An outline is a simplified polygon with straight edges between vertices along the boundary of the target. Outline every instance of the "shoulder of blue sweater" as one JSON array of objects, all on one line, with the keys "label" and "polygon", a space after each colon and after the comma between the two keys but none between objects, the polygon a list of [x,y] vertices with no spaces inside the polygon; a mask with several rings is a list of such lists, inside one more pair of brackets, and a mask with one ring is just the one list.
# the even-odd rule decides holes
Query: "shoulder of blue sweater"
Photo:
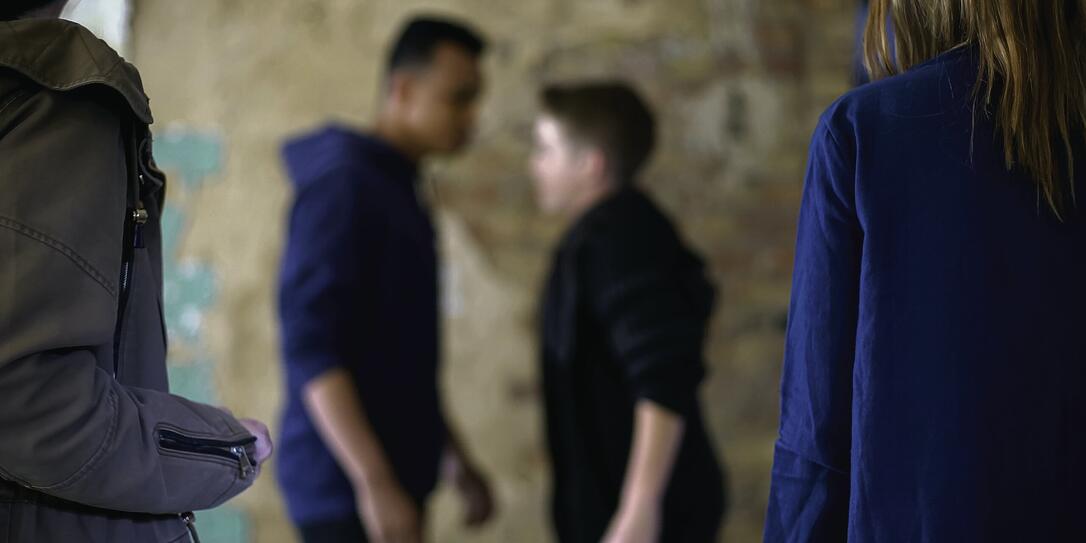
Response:
[{"label": "shoulder of blue sweater", "polygon": [[971,62],[971,48],[959,48],[940,55],[916,66],[903,73],[854,88],[834,101],[821,116],[819,130],[827,130],[838,141],[855,137],[862,130],[874,128],[879,122],[889,119],[907,119],[941,113],[946,104],[946,99],[958,100],[969,91],[968,84],[975,76],[975,64]]}]

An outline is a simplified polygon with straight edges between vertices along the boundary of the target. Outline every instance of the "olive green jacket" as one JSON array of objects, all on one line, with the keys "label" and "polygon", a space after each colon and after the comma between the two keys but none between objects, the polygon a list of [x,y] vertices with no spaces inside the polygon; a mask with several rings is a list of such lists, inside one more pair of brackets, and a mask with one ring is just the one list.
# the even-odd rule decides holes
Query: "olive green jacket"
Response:
[{"label": "olive green jacket", "polygon": [[186,540],[188,531],[180,513],[214,507],[249,487],[257,472],[249,462],[254,439],[228,412],[168,394],[165,327],[163,323],[160,217],[166,182],[151,159],[150,110],[137,70],[86,29],[66,21],[42,19],[0,23],[0,541],[45,543],[57,541],[166,542]]}]

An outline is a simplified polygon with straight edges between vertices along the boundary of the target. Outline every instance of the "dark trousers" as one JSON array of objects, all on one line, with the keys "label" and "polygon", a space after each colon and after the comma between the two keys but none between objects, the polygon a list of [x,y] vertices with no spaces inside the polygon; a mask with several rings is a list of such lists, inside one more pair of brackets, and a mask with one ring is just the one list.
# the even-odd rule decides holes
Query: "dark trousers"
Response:
[{"label": "dark trousers", "polygon": [[303,543],[367,543],[368,539],[363,526],[358,518],[346,519],[308,524],[299,526]]}]

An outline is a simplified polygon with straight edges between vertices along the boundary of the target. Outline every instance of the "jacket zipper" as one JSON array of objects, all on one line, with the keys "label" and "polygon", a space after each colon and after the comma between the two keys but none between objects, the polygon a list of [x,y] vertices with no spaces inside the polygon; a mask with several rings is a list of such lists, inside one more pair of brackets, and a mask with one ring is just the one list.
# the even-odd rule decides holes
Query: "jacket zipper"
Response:
[{"label": "jacket zipper", "polygon": [[[126,221],[130,226],[126,230],[126,239],[131,241],[124,244],[122,263],[119,285],[119,292],[118,319],[114,337],[114,358],[113,377],[117,378],[119,371],[121,339],[121,333],[128,301],[131,283],[134,272],[135,249],[145,247],[143,229],[149,218],[148,213],[140,200],[135,209],[130,210],[130,215]],[[140,178],[142,184],[143,177],[141,173]]]},{"label": "jacket zipper", "polygon": [[159,444],[161,448],[168,450],[214,456],[238,462],[241,478],[245,479],[253,475],[256,469],[246,449],[246,445],[251,445],[256,441],[256,437],[250,437],[243,440],[231,442],[210,439],[194,438],[169,430],[159,430]]},{"label": "jacket zipper", "polygon": [[194,513],[190,512],[181,514],[181,518],[189,532],[190,538],[192,543],[201,543],[195,525],[196,519]]}]

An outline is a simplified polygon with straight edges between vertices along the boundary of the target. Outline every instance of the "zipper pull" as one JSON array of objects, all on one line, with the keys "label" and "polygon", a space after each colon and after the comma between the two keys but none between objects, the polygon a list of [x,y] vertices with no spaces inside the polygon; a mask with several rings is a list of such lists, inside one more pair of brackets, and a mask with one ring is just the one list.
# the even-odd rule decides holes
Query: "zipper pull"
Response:
[{"label": "zipper pull", "polygon": [[181,518],[189,532],[192,542],[193,543],[201,543],[195,527],[195,514],[192,512],[187,512],[182,514],[181,513]]},{"label": "zipper pull", "polygon": [[244,446],[236,446],[231,448],[231,452],[238,458],[240,467],[241,478],[246,479],[253,475],[256,470]]},{"label": "zipper pull", "polygon": [[145,243],[143,233],[143,226],[149,221],[149,214],[143,206],[142,203],[138,203],[136,209],[132,211],[132,218],[134,226],[133,233],[133,247],[138,248],[145,248]]}]

